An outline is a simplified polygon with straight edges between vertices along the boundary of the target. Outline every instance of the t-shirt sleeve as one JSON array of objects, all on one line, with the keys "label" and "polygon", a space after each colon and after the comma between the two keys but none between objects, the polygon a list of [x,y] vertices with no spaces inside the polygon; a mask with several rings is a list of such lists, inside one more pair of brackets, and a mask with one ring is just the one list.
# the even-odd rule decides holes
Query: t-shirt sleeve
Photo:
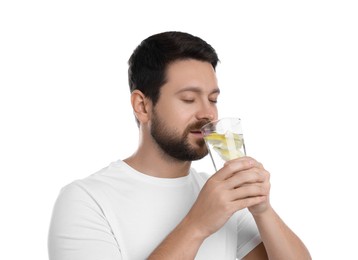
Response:
[{"label": "t-shirt sleeve", "polygon": [[122,259],[120,249],[101,207],[86,189],[79,185],[75,182],[62,189],[58,198],[55,204],[51,221],[48,240],[49,260],[78,260],[82,259],[91,260],[118,260]]},{"label": "t-shirt sleeve", "polygon": [[237,248],[237,259],[241,259],[245,256],[257,246],[262,242],[259,232],[254,219],[252,215],[248,210],[249,209],[244,209],[239,212],[238,216],[237,235],[238,233]]}]

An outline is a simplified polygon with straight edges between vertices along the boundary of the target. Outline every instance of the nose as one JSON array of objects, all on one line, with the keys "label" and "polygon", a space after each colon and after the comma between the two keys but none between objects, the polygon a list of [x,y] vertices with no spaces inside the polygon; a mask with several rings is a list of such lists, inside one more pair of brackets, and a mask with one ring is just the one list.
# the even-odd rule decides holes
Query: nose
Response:
[{"label": "nose", "polygon": [[215,104],[210,103],[208,104],[202,104],[202,105],[199,110],[198,110],[196,114],[196,118],[199,120],[205,120],[212,121],[216,119],[217,117],[217,109]]}]

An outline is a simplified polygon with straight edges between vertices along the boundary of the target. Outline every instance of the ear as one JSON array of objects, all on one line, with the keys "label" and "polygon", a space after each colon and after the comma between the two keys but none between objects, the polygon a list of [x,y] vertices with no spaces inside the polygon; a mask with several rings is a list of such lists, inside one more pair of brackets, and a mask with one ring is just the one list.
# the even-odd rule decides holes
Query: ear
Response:
[{"label": "ear", "polygon": [[134,113],[137,119],[140,123],[145,123],[149,121],[151,114],[152,108],[152,104],[151,100],[146,97],[140,90],[134,90],[131,95],[131,102]]}]

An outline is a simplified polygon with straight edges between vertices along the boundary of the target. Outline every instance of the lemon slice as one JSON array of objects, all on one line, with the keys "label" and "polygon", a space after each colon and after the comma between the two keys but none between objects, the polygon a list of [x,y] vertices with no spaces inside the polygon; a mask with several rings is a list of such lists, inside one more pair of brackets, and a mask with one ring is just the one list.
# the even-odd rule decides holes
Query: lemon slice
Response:
[{"label": "lemon slice", "polygon": [[225,141],[226,138],[224,134],[219,134],[214,132],[204,137],[205,140],[209,142],[209,143],[213,145],[215,144],[219,144]]},{"label": "lemon slice", "polygon": [[244,155],[240,150],[234,149],[228,150],[230,149],[221,149],[217,147],[213,147],[213,148],[219,155],[223,160],[227,161],[231,160],[244,156]]},{"label": "lemon slice", "polygon": [[239,134],[233,133],[229,131],[224,134],[219,134],[214,132],[209,135],[204,137],[204,138],[213,148],[220,156],[222,159],[226,161],[234,159],[240,157],[244,156],[244,154],[241,150],[243,146],[243,136]]}]

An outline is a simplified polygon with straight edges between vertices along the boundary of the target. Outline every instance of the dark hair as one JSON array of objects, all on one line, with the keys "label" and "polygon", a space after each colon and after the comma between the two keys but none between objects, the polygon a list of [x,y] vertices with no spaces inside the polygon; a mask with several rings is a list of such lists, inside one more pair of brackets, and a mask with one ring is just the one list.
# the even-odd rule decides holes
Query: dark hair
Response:
[{"label": "dark hair", "polygon": [[170,31],[172,32],[165,32],[153,35],[142,41],[140,45],[135,49],[128,62],[129,66],[128,73],[128,77],[130,89],[131,92],[137,89],[141,91],[146,97],[150,98],[154,106],[159,98],[161,86],[166,83],[166,71],[169,64],[179,60],[194,59],[211,63],[214,69],[214,71],[219,60],[215,50],[210,45],[200,38],[187,33]]}]

